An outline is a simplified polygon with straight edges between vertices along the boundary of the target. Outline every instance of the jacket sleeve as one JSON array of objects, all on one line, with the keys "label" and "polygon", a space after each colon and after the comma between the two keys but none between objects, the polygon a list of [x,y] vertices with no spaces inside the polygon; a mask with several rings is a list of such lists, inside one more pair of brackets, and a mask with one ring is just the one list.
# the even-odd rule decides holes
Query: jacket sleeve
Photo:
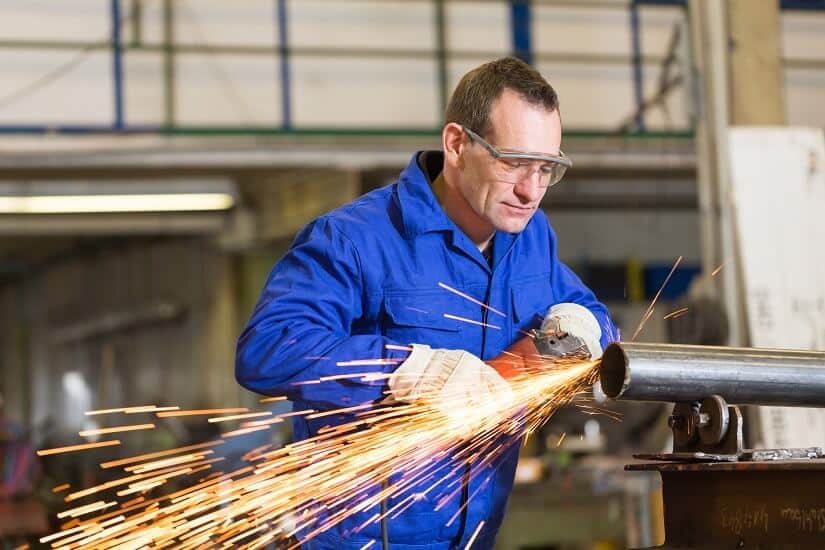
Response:
[{"label": "jacket sleeve", "polygon": [[293,401],[302,401],[317,409],[326,410],[357,405],[383,398],[386,379],[364,380],[362,376],[341,377],[348,374],[369,373],[390,373],[407,356],[407,352],[385,348],[392,342],[378,334],[352,335],[352,326],[365,312],[365,296],[361,262],[353,243],[324,218],[320,218],[301,231],[289,251],[272,270],[250,320],[237,342],[235,374],[239,384],[250,390],[269,395],[285,395]]},{"label": "jacket sleeve", "polygon": [[556,303],[572,302],[586,307],[595,317],[599,323],[602,332],[600,342],[603,349],[611,342],[620,340],[620,336],[617,329],[613,323],[608,310],[606,306],[597,300],[594,294],[567,265],[560,261],[557,254],[557,238],[552,228],[548,224],[549,232],[549,239],[552,265],[551,272],[551,280]]}]

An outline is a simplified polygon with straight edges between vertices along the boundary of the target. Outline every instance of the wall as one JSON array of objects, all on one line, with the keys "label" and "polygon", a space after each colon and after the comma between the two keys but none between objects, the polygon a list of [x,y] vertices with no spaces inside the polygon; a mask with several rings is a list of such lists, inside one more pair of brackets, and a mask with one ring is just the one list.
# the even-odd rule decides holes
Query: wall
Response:
[{"label": "wall", "polygon": [[[164,30],[163,0],[121,1],[124,85],[124,122],[128,125],[238,125],[281,126],[284,122],[280,41],[276,0],[251,0],[229,3],[219,0],[175,0],[173,24]],[[436,127],[440,117],[433,1],[294,0],[286,2],[289,61],[290,121],[295,127],[322,126]],[[109,47],[110,0],[77,0],[67,3],[38,0],[6,0],[0,7],[0,90],[24,92],[0,98],[0,124],[112,124],[115,110],[112,54]],[[532,32],[536,64],[559,89],[568,128],[615,129],[633,110],[635,104],[629,15],[625,3],[594,6],[539,2],[533,7]],[[784,12],[782,22],[789,123],[825,126],[825,114],[818,101],[825,84],[825,14]],[[511,51],[509,2],[446,2],[447,89],[451,89],[463,71],[485,60]],[[642,54],[646,59],[643,84],[647,95],[655,90],[674,24],[683,19],[680,7],[643,7],[640,12]],[[670,95],[665,108],[651,111],[646,121],[651,129],[683,129],[689,126],[689,105],[683,88]],[[180,51],[167,60],[163,46],[166,35]]]},{"label": "wall", "polygon": [[[50,424],[59,433],[75,432],[87,422],[84,410],[155,403],[185,407],[210,407],[251,405],[256,399],[234,383],[234,342],[251,306],[248,299],[240,302],[237,269],[233,257],[219,252],[209,240],[192,238],[165,240],[100,251],[59,263],[22,282],[0,288],[0,325],[15,328],[5,332],[0,347],[0,382],[9,390],[12,409],[21,411],[20,402],[25,385],[20,373],[25,372],[31,381],[33,422],[41,432]],[[21,361],[18,348],[6,338],[21,330],[28,334],[29,359]]]},{"label": "wall", "polygon": [[[281,125],[284,121],[277,2],[273,0],[247,0],[230,4],[219,0],[173,1],[174,18],[167,34],[180,49],[169,66],[165,65],[163,0],[136,2],[121,1],[126,125],[155,125],[170,121],[178,125]],[[440,116],[433,1],[294,0],[286,2],[288,44],[293,50],[289,63],[291,122],[296,126],[437,126]],[[8,0],[0,6],[0,65],[7,68],[0,77],[0,90],[18,91],[48,75],[48,84],[41,83],[21,95],[0,101],[0,124],[112,124],[114,111],[112,57],[109,47],[111,2],[107,0],[77,0],[68,4],[39,0]],[[616,127],[635,107],[629,13],[625,3],[590,5],[535,3],[532,21],[533,48],[537,66],[558,86],[563,102],[568,127],[606,129]],[[782,24],[789,123],[825,125],[825,113],[818,99],[825,82],[825,14],[784,12]],[[447,89],[452,89],[462,72],[482,61],[511,51],[509,2],[446,2],[446,43],[449,54]],[[685,18],[680,7],[644,7],[640,9],[641,53],[648,59],[644,72],[645,94],[653,93],[674,25]],[[652,110],[646,122],[653,129],[681,129],[689,126],[689,104],[683,87],[672,94],[663,109]],[[170,105],[166,106],[164,75],[170,74]],[[50,74],[68,63],[70,67],[58,75]]]}]

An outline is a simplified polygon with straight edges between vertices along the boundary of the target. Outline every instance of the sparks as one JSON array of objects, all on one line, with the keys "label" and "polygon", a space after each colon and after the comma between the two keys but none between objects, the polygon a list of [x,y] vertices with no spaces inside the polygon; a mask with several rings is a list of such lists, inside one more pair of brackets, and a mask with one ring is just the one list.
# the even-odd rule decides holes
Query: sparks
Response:
[{"label": "sparks", "polygon": [[502,317],[506,318],[507,316],[500,311],[474,298],[464,293],[439,281],[438,286],[455,294],[484,308]]},{"label": "sparks", "polygon": [[690,309],[687,307],[682,307],[670,313],[669,313],[663,317],[663,321],[671,318],[676,318],[686,313]]},{"label": "sparks", "polygon": [[37,456],[44,456],[69,452],[80,451],[94,448],[118,445],[120,445],[120,440],[110,440],[106,441],[62,447],[58,448],[46,449],[37,451]]},{"label": "sparks", "polygon": [[[457,501],[468,482],[477,488],[470,494],[469,501],[492,479],[487,469],[486,478],[464,480],[456,474],[468,466],[495,467],[510,447],[538,429],[560,407],[591,386],[596,379],[598,362],[561,360],[552,363],[539,357],[529,361],[524,375],[511,380],[512,399],[494,399],[482,405],[467,406],[460,397],[438,408],[428,395],[413,403],[387,405],[369,403],[325,411],[302,410],[241,424],[239,429],[224,433],[221,440],[102,463],[105,468],[123,468],[122,477],[69,495],[67,502],[100,495],[92,502],[78,505],[60,514],[69,519],[63,530],[40,540],[56,547],[85,548],[143,547],[162,548],[227,547],[255,548],[276,542],[285,542],[294,534],[306,541],[352,516],[369,511],[353,533],[386,517],[394,518],[425,497],[441,507]],[[352,421],[322,429],[316,436],[273,449],[268,443],[244,454],[246,465],[228,473],[212,469],[222,462],[221,450],[226,438],[269,429],[285,417],[305,415],[312,420],[334,414],[347,415]],[[246,409],[216,409],[192,411],[168,411],[177,415],[210,415],[239,411],[234,420],[271,415],[267,412],[250,412]],[[162,492],[171,480],[178,480],[175,492],[148,499],[148,491]],[[381,501],[391,498],[398,502],[383,515],[374,512]],[[466,547],[470,548],[483,529],[483,521],[476,528]]]},{"label": "sparks", "polygon": [[501,330],[501,327],[494,325],[478,321],[473,320],[458,316],[446,313],[442,314],[446,318],[459,321],[477,325],[498,330]]},{"label": "sparks", "polygon": [[106,434],[141,430],[154,429],[155,425],[150,423],[149,424],[127,425],[88,430],[78,432],[81,437],[87,437]]},{"label": "sparks", "polygon": [[680,255],[675,262],[669,273],[665,279],[648,307],[630,341],[634,341],[643,328],[648,319],[652,316],[654,307],[658,300],[662,292],[668,283],[673,274],[684,257]]}]

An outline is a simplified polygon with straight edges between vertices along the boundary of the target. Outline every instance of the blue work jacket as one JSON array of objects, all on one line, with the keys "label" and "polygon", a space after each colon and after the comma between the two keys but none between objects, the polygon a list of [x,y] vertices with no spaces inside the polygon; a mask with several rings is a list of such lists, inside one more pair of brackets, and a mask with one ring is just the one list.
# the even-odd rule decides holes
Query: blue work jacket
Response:
[{"label": "blue work jacket", "polygon": [[[539,211],[520,234],[495,233],[490,265],[472,241],[446,215],[430,188],[435,174],[425,174],[415,154],[397,182],[364,195],[353,202],[319,218],[299,232],[291,248],[272,270],[255,310],[237,345],[236,377],[244,387],[267,395],[287,395],[296,409],[331,410],[384,399],[387,383],[342,379],[320,383],[293,385],[346,371],[336,364],[353,360],[383,358],[403,360],[406,352],[387,349],[386,345],[426,344],[434,348],[464,349],[488,361],[523,336],[522,331],[537,327],[551,305],[572,301],[588,308],[602,325],[602,346],[616,334],[607,310],[573,272],[557,258],[556,238],[546,216]],[[387,525],[392,550],[444,550],[464,547],[481,521],[485,522],[472,548],[492,548],[512,488],[519,447],[514,444],[491,471],[475,468],[466,494],[473,495],[457,522],[447,523],[463,503],[457,498],[436,512],[436,499],[419,501]],[[379,511],[377,507],[349,519],[306,542],[305,548],[357,550],[373,539],[381,549],[380,526],[374,522],[356,534],[349,533]],[[295,439],[309,438],[324,426],[353,420],[344,414],[314,419],[293,418]],[[499,315],[439,286],[441,282],[505,314]],[[392,372],[398,365],[360,367],[358,371]],[[485,323],[489,326],[458,320],[454,317]]]}]

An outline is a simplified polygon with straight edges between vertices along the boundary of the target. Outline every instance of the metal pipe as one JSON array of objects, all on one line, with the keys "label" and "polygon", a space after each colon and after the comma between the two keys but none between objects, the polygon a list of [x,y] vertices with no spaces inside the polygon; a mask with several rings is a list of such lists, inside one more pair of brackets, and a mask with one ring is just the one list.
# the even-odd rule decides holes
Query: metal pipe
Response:
[{"label": "metal pipe", "polygon": [[611,398],[626,400],[671,402],[684,402],[699,401],[711,395],[719,395],[732,404],[825,407],[825,352],[744,348],[630,343],[612,343],[606,349],[601,360],[600,371],[602,389]]}]

